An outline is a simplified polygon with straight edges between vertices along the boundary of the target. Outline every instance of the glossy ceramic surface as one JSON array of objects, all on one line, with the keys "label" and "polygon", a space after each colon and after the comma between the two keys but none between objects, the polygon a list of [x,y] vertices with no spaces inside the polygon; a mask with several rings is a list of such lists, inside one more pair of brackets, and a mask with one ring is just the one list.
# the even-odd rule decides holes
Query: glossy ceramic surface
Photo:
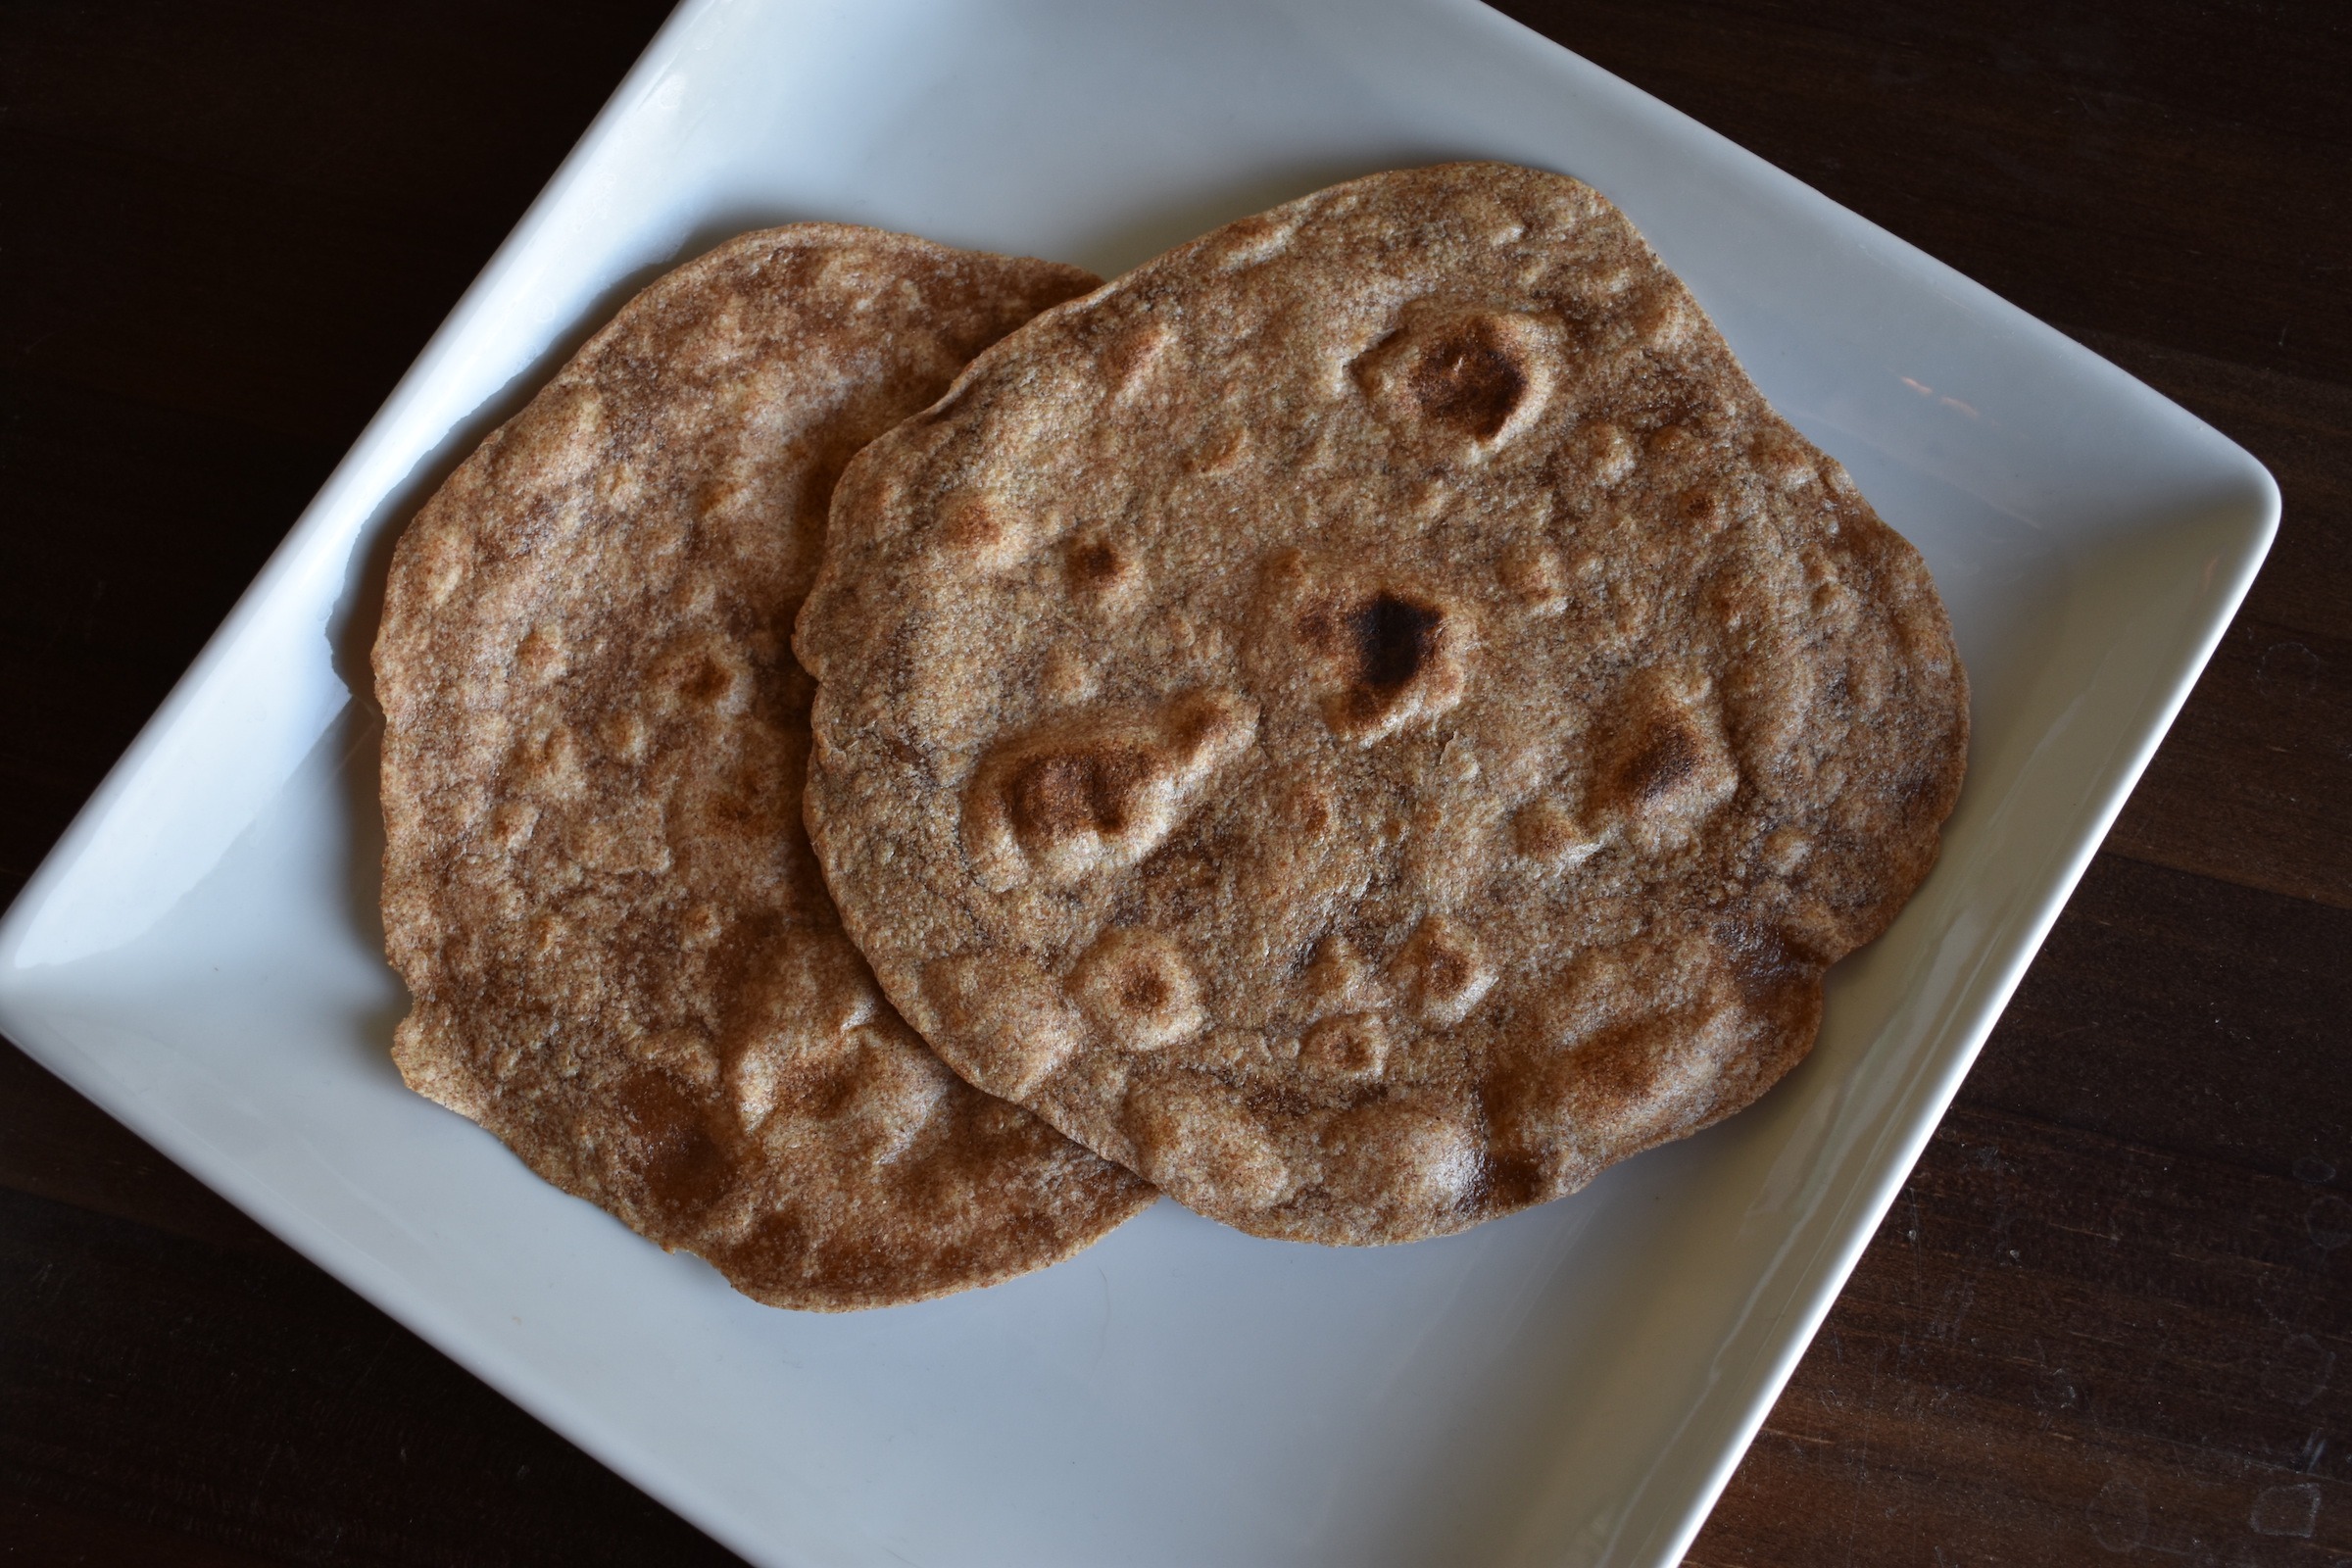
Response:
[{"label": "glossy ceramic surface", "polygon": [[[2244,589],[2276,527],[2277,490],[2246,454],[2115,368],[1672,111],[1468,0],[1203,0],[1148,8],[1074,0],[691,0],[667,27],[0,927],[0,1024],[14,1040],[304,1251],[593,1452],[758,1563],[1671,1563],[1688,1542],[1853,1262]],[[847,219],[1116,270],[1216,222],[1358,172],[1456,156],[1499,157],[1574,172],[1616,198],[1710,310],[1764,389],[1927,554],[1976,684],[1973,766],[1941,865],[1887,937],[1838,969],[1817,1054],[1758,1106],[1704,1136],[1622,1165],[1585,1194],[1453,1239],[1378,1251],[1328,1250],[1248,1240],[1164,1203],[1073,1262],[995,1290],[880,1313],[818,1318],[764,1310],[532,1178],[486,1135],[402,1090],[385,1053],[404,996],[378,956],[374,736],[364,661],[390,538],[442,474],[640,282],[728,234],[792,218]]]}]

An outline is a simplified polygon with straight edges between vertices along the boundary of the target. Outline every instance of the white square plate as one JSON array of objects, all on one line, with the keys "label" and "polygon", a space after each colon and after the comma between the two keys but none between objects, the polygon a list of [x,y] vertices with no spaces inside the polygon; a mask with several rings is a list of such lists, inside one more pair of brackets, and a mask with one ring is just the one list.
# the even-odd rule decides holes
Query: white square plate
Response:
[{"label": "white square plate", "polygon": [[[2277,526],[2277,489],[2242,450],[2075,344],[1678,114],[1469,0],[1195,0],[1152,7],[1067,0],[690,0],[672,20],[0,927],[0,1027],[47,1065],[367,1297],[743,1555],[761,1563],[1670,1563],[1687,1544],[1910,1167],[2007,997],[2231,613]],[[1377,1251],[1251,1241],[1164,1202],[1075,1261],[995,1290],[846,1318],[767,1311],[532,1177],[484,1133],[402,1090],[386,1054],[404,995],[378,956],[373,720],[364,658],[390,538],[442,474],[639,283],[731,233],[796,218],[845,219],[1116,270],[1212,224],[1358,172],[1471,155],[1574,172],[1616,199],[1705,304],[1778,408],[1847,465],[1884,514],[1926,552],[1976,684],[1973,767],[1939,867],[1886,937],[1838,968],[1816,1054],[1758,1105],[1712,1132],[1618,1167],[1584,1194],[1454,1238]]]}]

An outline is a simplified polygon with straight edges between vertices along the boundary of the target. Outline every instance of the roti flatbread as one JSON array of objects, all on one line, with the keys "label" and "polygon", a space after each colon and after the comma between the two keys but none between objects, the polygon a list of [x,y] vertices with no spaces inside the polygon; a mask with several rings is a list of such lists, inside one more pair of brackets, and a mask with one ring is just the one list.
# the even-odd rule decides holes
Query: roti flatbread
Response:
[{"label": "roti flatbread", "polygon": [[909,1300],[1006,1278],[1080,1250],[1151,1200],[1145,1184],[949,1072],[892,1010],[841,930],[801,828],[809,683],[788,648],[793,618],[815,567],[832,482],[859,446],[939,396],[970,356],[1039,311],[1094,286],[1088,273],[1056,264],[967,253],[874,230],[812,223],[745,235],[654,282],[453,474],[398,544],[373,662],[383,710],[384,917],[388,953],[415,997],[394,1055],[410,1086],[492,1130],[548,1181],[602,1205],[662,1246],[701,1253],[748,1295],[776,1305],[833,1310]]},{"label": "roti flatbread", "polygon": [[948,399],[861,453],[835,493],[827,561],[798,625],[800,657],[817,679],[808,826],[847,925],[895,1003],[954,1067],[1209,1215],[1264,1236],[1367,1244],[1445,1233],[1575,1189],[1607,1164],[1747,1105],[1811,1047],[1827,965],[1882,930],[1931,866],[1964,768],[1968,696],[1945,616],[1916,551],[1878,519],[1841,467],[1772,413],[1693,300],[1609,202],[1571,178],[1491,163],[1390,172],[1342,185],[1210,233],[1033,322],[976,360]]}]

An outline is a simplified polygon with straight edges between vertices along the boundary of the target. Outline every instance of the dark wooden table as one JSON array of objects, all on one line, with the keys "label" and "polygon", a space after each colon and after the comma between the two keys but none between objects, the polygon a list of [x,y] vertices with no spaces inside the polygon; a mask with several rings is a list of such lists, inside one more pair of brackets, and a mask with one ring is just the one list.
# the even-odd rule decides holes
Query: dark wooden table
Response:
[{"label": "dark wooden table", "polygon": [[[1511,11],[2052,321],[2248,445],[2285,488],[2284,530],[2235,625],[1692,1553],[1703,1564],[2160,1563],[2345,1566],[2352,1552],[2352,8],[2323,0],[1636,0],[1514,4]],[[661,21],[664,0],[408,0],[363,8],[295,0],[5,0],[0,40],[0,900],[12,896],[236,596]],[[0,1044],[0,1564],[700,1564],[734,1560],[306,1263],[11,1049]]]}]

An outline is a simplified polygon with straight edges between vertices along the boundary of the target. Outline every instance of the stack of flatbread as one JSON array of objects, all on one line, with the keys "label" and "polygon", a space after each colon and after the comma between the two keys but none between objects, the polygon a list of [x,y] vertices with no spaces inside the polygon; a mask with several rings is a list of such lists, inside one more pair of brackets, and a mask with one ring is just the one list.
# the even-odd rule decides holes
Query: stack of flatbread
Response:
[{"label": "stack of flatbread", "polygon": [[1882,931],[1931,867],[1964,769],[1968,693],[1944,613],[1917,553],[1876,516],[1840,466],[1773,414],[1688,292],[1606,200],[1572,178],[1468,163],[1360,178],[1222,228],[1105,284],[1075,269],[826,223],[750,233],[656,281],[455,472],[399,542],[374,661],[383,710],[386,943],[416,1001],[393,1049],[410,1085],[493,1131],[540,1174],[775,1305],[833,1310],[911,1300],[1008,1278],[1083,1249],[1161,1194],[1255,1235],[1352,1245],[1438,1236],[1576,1190],[1605,1165],[1744,1107],[1810,1049],[1827,966]]}]

